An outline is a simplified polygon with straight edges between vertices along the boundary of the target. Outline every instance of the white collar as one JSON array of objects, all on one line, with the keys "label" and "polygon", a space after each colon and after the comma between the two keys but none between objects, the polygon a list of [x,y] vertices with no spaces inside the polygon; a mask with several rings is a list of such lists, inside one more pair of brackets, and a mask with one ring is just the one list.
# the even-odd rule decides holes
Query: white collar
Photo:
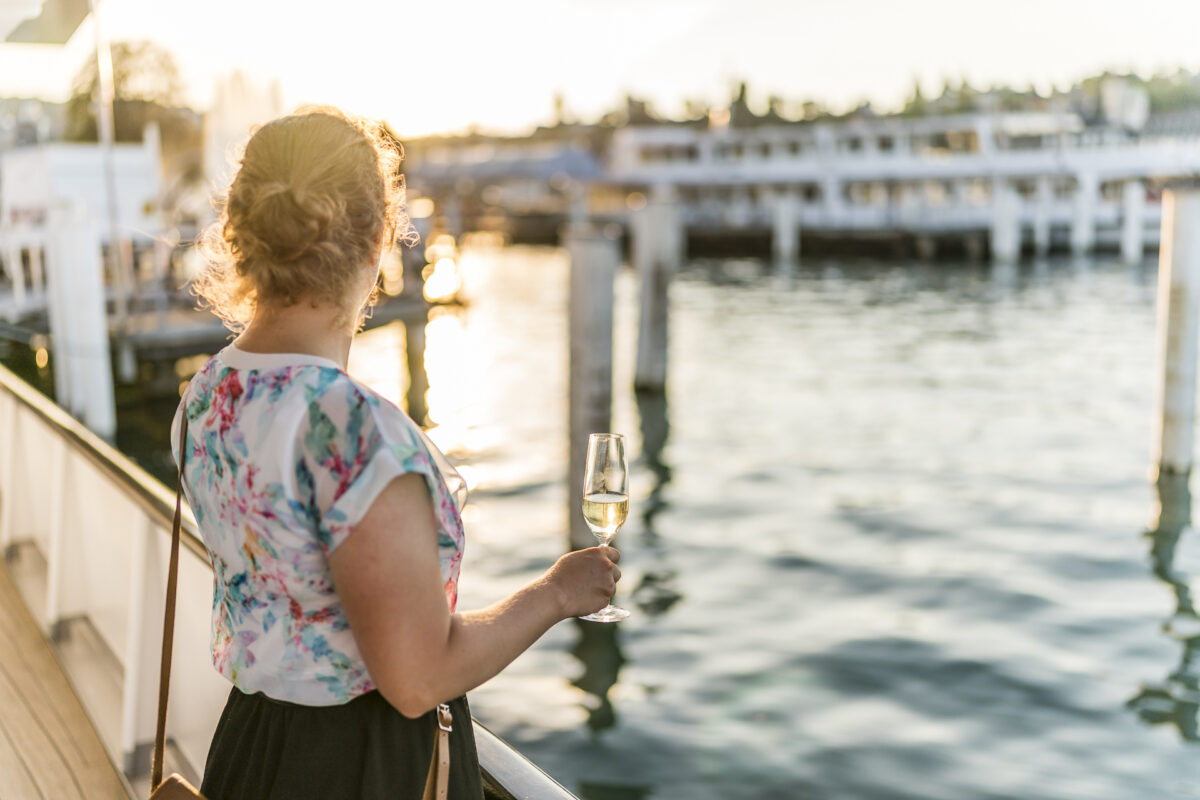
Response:
[{"label": "white collar", "polygon": [[339,364],[327,358],[305,353],[261,353],[242,350],[231,342],[217,354],[223,363],[236,369],[270,370],[293,366],[311,365],[329,367],[344,371]]}]

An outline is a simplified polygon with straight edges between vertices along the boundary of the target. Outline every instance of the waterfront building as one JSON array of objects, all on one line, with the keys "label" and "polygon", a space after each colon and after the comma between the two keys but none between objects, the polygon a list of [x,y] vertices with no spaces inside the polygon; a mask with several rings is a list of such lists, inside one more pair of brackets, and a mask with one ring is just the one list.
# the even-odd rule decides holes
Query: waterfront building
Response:
[{"label": "waterfront building", "polygon": [[[885,253],[990,255],[1003,260],[1058,250],[1080,255],[1099,249],[1119,250],[1128,261],[1139,261],[1146,246],[1156,247],[1160,216],[1158,197],[1162,181],[1200,173],[1200,128],[1149,115],[1145,92],[1114,78],[1101,83],[1095,106],[1061,96],[1041,102],[1042,110],[1000,110],[1003,97],[973,98],[973,105],[994,110],[924,116],[876,115],[866,106],[844,117],[789,121],[773,106],[762,116],[749,111],[743,90],[727,108],[685,121],[659,120],[631,101],[628,118],[582,146],[579,132],[567,125],[543,129],[533,138],[411,143],[410,186],[455,210],[457,225],[491,225],[498,215],[519,239],[536,212],[541,231],[566,218],[571,204],[569,185],[586,184],[591,216],[627,224],[650,193],[678,209],[674,218],[693,244],[726,238],[775,242],[775,256],[793,259],[805,243],[875,245]],[[520,203],[509,202],[519,186]]]}]

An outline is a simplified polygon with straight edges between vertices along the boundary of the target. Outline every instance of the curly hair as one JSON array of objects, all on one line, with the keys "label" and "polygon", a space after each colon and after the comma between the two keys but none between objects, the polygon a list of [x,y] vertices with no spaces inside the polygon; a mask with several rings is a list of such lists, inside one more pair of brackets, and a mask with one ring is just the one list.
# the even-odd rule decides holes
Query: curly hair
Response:
[{"label": "curly hair", "polygon": [[418,238],[404,210],[404,182],[400,170],[402,146],[378,123],[350,115],[333,107],[305,107],[254,129],[244,148],[235,177],[225,194],[217,199],[219,218],[202,234],[199,245],[208,265],[192,283],[191,292],[233,331],[243,330],[261,307],[287,307],[306,300],[314,304],[326,301],[344,308],[334,324],[349,326],[355,313],[354,330],[360,329],[379,293],[376,286],[362,308],[354,308],[354,290],[362,286],[367,267],[399,239],[412,246]]}]

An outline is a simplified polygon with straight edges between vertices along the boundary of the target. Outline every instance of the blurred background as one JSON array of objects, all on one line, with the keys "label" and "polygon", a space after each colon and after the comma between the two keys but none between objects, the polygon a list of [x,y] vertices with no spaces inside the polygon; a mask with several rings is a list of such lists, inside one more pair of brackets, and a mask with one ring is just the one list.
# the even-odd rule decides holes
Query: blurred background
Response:
[{"label": "blurred background", "polygon": [[[571,457],[571,357],[611,359],[611,429],[629,436],[633,474],[630,518],[613,543],[624,551],[617,601],[634,615],[618,625],[563,623],[471,698],[476,717],[585,800],[783,798],[1115,800],[1200,797],[1200,625],[1191,591],[1200,566],[1186,478],[1154,482],[1156,280],[1165,186],[1200,174],[1200,8],[1193,2],[1033,2],[678,0],[353,3],[109,0],[0,0],[0,247],[0,362],[58,402],[164,482],[174,481],[167,428],[185,383],[231,336],[186,293],[202,261],[192,246],[251,126],[305,103],[327,103],[383,120],[404,147],[410,213],[423,241],[384,262],[381,303],[351,352],[350,372],[408,411],[458,466],[471,486],[461,607],[486,605],[535,577],[566,549],[579,513]],[[611,269],[613,295],[582,296],[607,319],[573,333],[571,267],[585,262]],[[99,303],[70,290],[71,253],[59,233],[102,260]]]}]

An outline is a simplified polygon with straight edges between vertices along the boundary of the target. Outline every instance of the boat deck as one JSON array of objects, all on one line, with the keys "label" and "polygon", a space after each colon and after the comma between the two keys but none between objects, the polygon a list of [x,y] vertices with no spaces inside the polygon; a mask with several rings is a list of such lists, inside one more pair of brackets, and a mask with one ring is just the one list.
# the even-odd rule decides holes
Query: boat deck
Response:
[{"label": "boat deck", "polygon": [[11,579],[4,564],[0,560],[0,800],[64,800],[73,799],[128,800],[129,793],[66,676]]}]

